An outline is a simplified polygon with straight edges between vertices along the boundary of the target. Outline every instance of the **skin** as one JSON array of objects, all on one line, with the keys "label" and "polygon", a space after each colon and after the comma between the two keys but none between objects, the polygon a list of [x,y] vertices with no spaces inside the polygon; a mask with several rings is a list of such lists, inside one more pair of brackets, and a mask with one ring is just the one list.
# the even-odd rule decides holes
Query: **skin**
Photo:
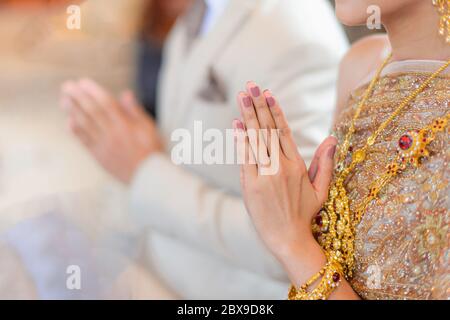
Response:
[{"label": "skin", "polygon": [[3,0],[0,4],[0,8],[17,9],[45,9],[47,10],[51,8],[63,8],[73,4],[78,4],[84,1],[80,0],[25,0]]},{"label": "skin", "polygon": [[[245,159],[251,160],[242,166],[241,173],[241,181],[245,203],[251,218],[261,238],[268,248],[283,265],[293,283],[299,286],[309,280],[327,262],[324,253],[313,237],[311,227],[311,221],[327,198],[334,165],[334,155],[336,150],[337,140],[332,137],[327,138],[318,148],[309,170],[299,153],[287,121],[281,108],[275,97],[268,90],[258,96],[254,93],[260,91],[254,82],[248,82],[246,91],[239,94],[238,99],[243,121],[237,120],[233,122],[238,144],[245,145]],[[279,129],[279,145],[271,146],[280,148],[279,160],[280,164],[280,169],[276,175],[259,175],[259,166],[255,160],[256,154],[260,154],[261,150],[270,157],[270,151],[263,140],[258,142],[258,150],[250,146],[245,130],[257,130],[261,128],[272,129]],[[354,299],[359,298],[345,280],[335,293],[343,297]],[[251,105],[247,102],[252,101]]]},{"label": "skin", "polygon": [[[61,93],[65,108],[69,117],[69,125],[73,132],[88,149],[106,170],[125,184],[130,183],[135,172],[141,162],[153,153],[162,150],[162,144],[152,119],[145,115],[141,116],[147,120],[132,124],[134,128],[130,126],[119,126],[117,122],[107,121],[102,117],[98,115],[97,108],[104,109],[109,107],[101,103],[122,104],[98,84],[95,86],[109,98],[95,102],[92,106],[82,100],[85,89],[80,85],[80,81],[72,81],[69,86],[73,90],[67,90],[67,84],[63,86]],[[388,31],[393,30],[389,35],[394,40],[394,59],[404,59],[409,57],[406,53],[414,52],[418,59],[440,59],[450,55],[449,49],[437,34],[436,29],[438,16],[434,7],[430,5],[431,1],[413,0],[401,0],[397,1],[383,0],[374,1],[370,0],[336,0],[337,16],[348,25],[356,25],[364,23],[367,18],[366,9],[368,5],[379,5],[382,10],[383,22]],[[383,58],[383,49],[389,46],[388,38],[381,37],[364,40],[353,47],[342,62],[339,86],[338,112],[344,107],[352,89],[378,65]],[[403,40],[403,33],[410,38],[414,36],[414,48],[410,50],[404,50],[404,45],[410,42]],[[90,139],[87,145],[87,137],[97,137],[94,129],[101,126],[96,122],[101,122],[103,130],[100,139]],[[144,132],[150,137],[148,141],[132,138],[136,135],[135,131]],[[113,157],[118,150],[125,150],[128,148],[139,151],[130,151],[128,156]],[[169,11],[183,8],[178,1],[174,1]],[[114,115],[124,123],[128,121],[126,113]],[[115,140],[114,136],[106,133],[120,131],[121,140]],[[402,36],[396,36],[400,32]]]},{"label": "skin", "polygon": [[372,72],[378,68],[391,50],[389,40],[387,36],[382,34],[364,38],[356,42],[344,57],[340,65],[338,87],[338,96],[335,121],[346,106],[352,91],[356,88],[361,85],[363,81],[369,77]]},{"label": "skin", "polygon": [[164,0],[160,1],[160,2],[162,6],[162,11],[164,11],[166,15],[172,18],[176,18],[180,13],[185,11],[191,4],[193,0],[169,0],[171,1]]},{"label": "skin", "polygon": [[120,99],[116,99],[98,84],[89,79],[83,79],[79,81],[69,81],[62,84],[60,106],[67,112],[69,120],[69,128],[103,168],[116,178],[126,184],[130,183],[134,174],[139,166],[149,155],[163,151],[163,146],[154,120],[145,113],[132,92],[126,91],[121,94]]},{"label": "skin", "polygon": [[[72,132],[106,171],[119,181],[126,185],[130,184],[138,168],[144,160],[154,154],[164,152],[164,146],[156,125],[154,119],[147,115],[131,91],[124,91],[118,99],[100,85],[91,79],[68,81],[61,86],[60,99],[60,105],[67,115],[69,128]],[[183,12],[192,0],[167,0],[161,2],[162,6],[161,10],[170,17],[177,16]]]},{"label": "skin", "polygon": [[[258,166],[247,164],[242,167],[241,179],[246,206],[258,232],[269,249],[279,260],[285,268],[292,282],[300,286],[325,265],[325,256],[311,234],[310,221],[325,201],[334,165],[332,157],[337,141],[331,137],[326,139],[318,149],[309,170],[297,150],[288,125],[281,108],[269,90],[255,95],[257,85],[249,81],[245,92],[240,93],[238,99],[242,115],[242,123],[239,119],[233,123],[239,140],[246,128],[275,128],[280,130],[280,171],[274,176],[258,176]],[[127,184],[131,182],[134,174],[142,162],[163,149],[154,121],[145,114],[130,92],[122,95],[121,99],[116,99],[102,87],[91,80],[86,80],[64,83],[61,93],[61,104],[68,115],[70,128],[79,139],[106,170],[119,180]],[[350,26],[364,24],[367,18],[366,9],[369,5],[378,5],[382,12],[382,22],[388,32],[389,40],[385,37],[378,37],[362,40],[353,47],[342,62],[338,90],[338,112],[345,106],[351,91],[372,72],[384,57],[385,49],[391,47],[394,60],[416,59],[447,60],[450,55],[450,49],[437,34],[438,16],[430,0],[336,0],[336,8],[339,19]],[[359,299],[356,294],[344,279],[338,289],[332,294],[331,299]],[[259,141],[267,155],[260,159],[264,164],[271,151],[264,149],[265,141]],[[242,143],[247,143],[247,157],[253,157],[246,139]],[[274,107],[268,107],[268,100],[275,103]],[[249,107],[245,106],[249,98],[251,102]]]},{"label": "skin", "polygon": [[450,55],[450,48],[438,33],[438,22],[439,16],[437,10],[432,4],[432,0],[398,0],[394,1],[388,0],[336,0],[336,15],[341,22],[349,26],[365,25],[368,15],[366,11],[369,6],[374,5],[378,6],[381,10],[381,20],[388,33],[390,42],[392,46],[393,60],[405,60],[409,59],[424,60],[447,60]]},{"label": "skin", "polygon": [[[334,165],[333,157],[337,141],[330,136],[319,147],[308,171],[297,149],[287,122],[279,105],[270,91],[264,91],[265,104],[260,97],[255,97],[254,92],[260,91],[255,83],[249,81],[245,92],[241,92],[238,97],[242,118],[233,122],[238,142],[244,144],[247,158],[255,161],[255,155],[261,148],[270,156],[270,151],[265,145],[263,140],[250,146],[244,130],[271,127],[270,115],[276,128],[281,130],[279,142],[274,147],[280,147],[282,151],[280,155],[280,170],[276,175],[264,176],[259,174],[260,165],[258,161],[250,162],[242,166],[241,181],[245,203],[256,229],[268,248],[285,268],[293,284],[300,286],[321,269],[326,261],[324,254],[312,235],[311,228],[311,220],[326,200]],[[337,116],[347,102],[351,91],[379,66],[387,51],[392,50],[394,60],[398,61],[412,59],[449,60],[450,50],[437,32],[438,16],[430,1],[416,0],[336,0],[336,15],[347,25],[361,25],[367,20],[366,8],[370,5],[377,5],[381,8],[383,24],[388,32],[388,36],[377,36],[368,38],[356,43],[343,60],[341,65],[338,89]],[[330,299],[360,299],[346,280],[342,280],[338,289],[333,292]],[[248,99],[253,102],[249,108]]]}]

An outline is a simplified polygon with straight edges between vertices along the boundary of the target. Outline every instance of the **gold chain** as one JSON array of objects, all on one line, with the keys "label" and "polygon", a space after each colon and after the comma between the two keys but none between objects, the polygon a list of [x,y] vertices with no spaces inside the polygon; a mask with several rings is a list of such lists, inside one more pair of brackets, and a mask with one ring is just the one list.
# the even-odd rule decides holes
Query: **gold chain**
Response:
[{"label": "gold chain", "polygon": [[359,117],[363,107],[366,103],[370,96],[377,82],[380,77],[381,73],[392,57],[392,52],[384,61],[377,71],[374,77],[371,81],[362,99],[358,105],[347,133],[341,146],[339,149],[339,153],[337,159],[338,164],[344,161],[349,149],[351,139],[355,131],[355,122]]},{"label": "gold chain", "polygon": [[[365,146],[354,153],[353,160],[349,167],[353,167],[365,159],[365,153],[369,147],[373,145],[381,132],[385,130],[388,125],[421,93],[428,87],[430,83],[450,65],[450,60],[449,60],[420,85],[412,94],[402,101],[397,109],[393,112],[389,118],[385,120],[371,136],[367,140]],[[339,154],[338,163],[342,164],[349,151],[350,142],[355,131],[355,122],[359,117],[362,109],[373,91],[374,87],[378,81],[382,71],[390,60],[392,56],[391,53],[378,70],[374,78],[366,91],[364,97],[359,104],[351,123],[349,130],[346,135]]]},{"label": "gold chain", "polygon": [[400,139],[404,138],[408,141],[408,145],[404,149],[398,148],[398,153],[394,160],[386,166],[386,171],[378,178],[374,180],[369,189],[369,193],[357,207],[355,214],[354,224],[356,228],[362,219],[364,213],[369,205],[373,200],[377,199],[380,192],[393,178],[406,169],[409,164],[415,167],[419,166],[421,158],[429,156],[428,145],[435,140],[436,134],[443,131],[448,125],[450,118],[450,113],[447,113],[446,115],[440,118],[436,119],[430,124],[418,131],[412,131],[405,134]]},{"label": "gold chain", "polygon": [[[376,73],[358,106],[347,133],[337,156],[338,165],[335,170],[336,177],[330,188],[328,199],[319,215],[320,224],[316,218],[313,227],[314,232],[322,233],[318,240],[324,250],[328,260],[327,265],[314,276],[304,285],[298,289],[292,285],[289,294],[289,299],[326,299],[339,284],[341,275],[348,279],[352,278],[354,266],[354,245],[356,228],[371,201],[376,199],[382,188],[409,165],[418,166],[420,159],[429,155],[427,147],[435,138],[437,132],[443,131],[450,121],[450,112],[441,118],[437,119],[421,130],[409,132],[400,138],[397,158],[386,167],[386,171],[372,183],[369,194],[358,207],[354,214],[350,211],[349,200],[345,186],[345,180],[355,167],[365,160],[368,148],[372,146],[380,134],[412,101],[430,85],[432,81],[450,65],[450,60],[448,61],[428,78],[425,82],[410,95],[402,101],[396,110],[378,128],[367,140],[365,145],[354,153],[348,166],[344,168],[344,162],[349,150],[351,141],[355,131],[355,122],[359,117],[362,109],[371,95],[382,72],[390,60],[392,55],[388,56]],[[322,276],[322,280],[314,291],[308,292],[308,288]]]},{"label": "gold chain", "polygon": [[[403,144],[403,148],[399,146],[397,155],[393,161],[387,166],[385,172],[371,184],[369,193],[360,204],[355,212],[354,226],[358,225],[369,204],[378,197],[379,192],[395,177],[400,173],[406,169],[408,165],[418,166],[421,158],[429,156],[427,148],[430,143],[434,141],[437,133],[444,131],[447,126],[450,122],[450,113],[440,118],[436,119],[430,124],[418,131],[411,131],[401,137],[399,141],[406,139],[407,144]],[[344,275],[342,264],[334,258],[329,256],[329,252],[325,252],[327,259],[327,264],[315,275],[298,290],[295,286],[291,286],[288,296],[289,300],[310,300],[327,299],[331,294],[340,284],[342,275]],[[313,291],[308,291],[309,287],[313,285],[319,278],[322,278],[317,287]]]},{"label": "gold chain", "polygon": [[355,129],[355,123],[359,116],[363,107],[371,95],[376,84],[383,70],[391,58],[391,54],[382,64],[368,88],[362,100],[359,104],[354,116],[348,132],[342,145],[342,149],[338,156],[338,164],[336,168],[336,176],[329,192],[329,198],[320,214],[322,221],[322,227],[320,228],[323,233],[319,241],[322,246],[329,256],[342,263],[346,278],[351,278],[353,274],[354,262],[354,249],[355,229],[362,217],[363,211],[359,211],[354,214],[351,212],[349,200],[344,184],[346,179],[356,166],[365,160],[367,151],[376,141],[378,137],[395,118],[421,93],[429,86],[431,82],[447,68],[450,64],[450,60],[448,61],[423,82],[421,86],[401,102],[397,109],[383,122],[367,140],[364,146],[354,152],[350,164],[345,167],[344,163]]}]

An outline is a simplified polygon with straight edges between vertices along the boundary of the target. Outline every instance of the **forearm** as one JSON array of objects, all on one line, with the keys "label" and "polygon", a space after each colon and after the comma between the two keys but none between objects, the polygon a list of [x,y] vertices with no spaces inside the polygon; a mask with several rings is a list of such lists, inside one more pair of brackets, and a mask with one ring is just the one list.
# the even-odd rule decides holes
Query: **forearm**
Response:
[{"label": "forearm", "polygon": [[[303,285],[323,268],[327,262],[325,254],[317,242],[312,237],[311,240],[304,242],[287,246],[281,250],[277,256],[287,272],[292,284],[299,288]],[[331,300],[360,300],[359,296],[354,291],[346,279],[342,278],[339,285],[328,298]],[[312,290],[318,285],[319,279],[312,286],[310,290]]]}]

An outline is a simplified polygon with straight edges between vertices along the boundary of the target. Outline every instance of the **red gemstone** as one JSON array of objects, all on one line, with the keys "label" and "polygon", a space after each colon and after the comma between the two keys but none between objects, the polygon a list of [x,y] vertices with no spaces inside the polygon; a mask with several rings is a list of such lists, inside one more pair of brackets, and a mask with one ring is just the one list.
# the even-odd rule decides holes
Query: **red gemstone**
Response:
[{"label": "red gemstone", "polygon": [[336,272],[336,273],[333,274],[332,278],[335,283],[339,281],[340,279],[340,274]]},{"label": "red gemstone", "polygon": [[315,221],[316,225],[319,225],[317,226],[322,227],[323,223],[323,219],[321,215],[319,214],[315,217]]},{"label": "red gemstone", "polygon": [[403,135],[399,140],[399,147],[403,150],[407,150],[412,146],[413,140],[411,136],[407,135]]}]

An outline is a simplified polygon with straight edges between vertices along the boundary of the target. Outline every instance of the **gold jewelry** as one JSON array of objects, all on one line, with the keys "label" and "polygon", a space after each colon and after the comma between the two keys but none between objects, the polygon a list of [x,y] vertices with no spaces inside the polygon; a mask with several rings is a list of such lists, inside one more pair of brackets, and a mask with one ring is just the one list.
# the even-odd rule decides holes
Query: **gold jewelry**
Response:
[{"label": "gold jewelry", "polygon": [[[397,157],[386,167],[386,171],[377,179],[372,183],[369,193],[361,203],[355,212],[354,225],[358,225],[369,204],[378,197],[380,191],[395,177],[409,166],[419,166],[421,159],[430,155],[427,148],[430,143],[434,141],[437,133],[445,130],[450,121],[450,112],[444,116],[435,120],[430,124],[420,130],[409,132],[399,138],[398,143]],[[299,289],[291,286],[288,296],[289,300],[321,300],[329,298],[331,294],[339,285],[343,275],[343,269],[341,263],[332,258],[323,268]],[[308,292],[308,288],[314,284],[322,276],[322,280],[317,288],[311,292]]]},{"label": "gold jewelry", "polygon": [[363,107],[366,103],[370,96],[377,82],[380,77],[381,73],[392,57],[392,52],[389,55],[378,69],[374,77],[371,81],[362,99],[358,105],[349,128],[344,140],[343,144],[339,148],[339,152],[337,158],[337,163],[342,163],[345,159],[345,158],[348,153],[350,146],[351,137],[352,137],[355,131],[355,120],[359,117]]},{"label": "gold jewelry", "polygon": [[[327,264],[315,275],[305,284],[298,288],[291,286],[288,296],[288,300],[324,300],[328,299],[332,292],[338,287],[342,280],[343,272],[342,267],[340,263],[334,260],[328,260]],[[318,286],[313,290],[309,292],[308,290],[320,277],[321,280]]]},{"label": "gold jewelry", "polygon": [[[329,197],[322,210],[314,220],[313,231],[320,234],[318,238],[320,244],[324,250],[328,260],[327,265],[317,274],[303,286],[299,290],[292,286],[289,295],[289,299],[326,299],[336,287],[333,282],[329,280],[331,271],[338,274],[342,274],[348,279],[352,278],[354,265],[354,242],[356,229],[369,203],[378,196],[381,189],[395,176],[409,165],[417,166],[421,158],[428,156],[427,146],[433,141],[437,132],[443,131],[449,121],[450,112],[444,117],[436,120],[430,125],[417,132],[411,132],[400,137],[398,155],[393,163],[387,166],[385,173],[373,183],[369,194],[363,202],[362,206],[353,214],[349,207],[349,200],[344,184],[346,179],[356,166],[365,160],[368,148],[372,146],[381,132],[421,93],[428,87],[430,83],[450,65],[450,60],[435,72],[417,89],[400,103],[399,107],[379,127],[367,140],[363,147],[354,152],[350,163],[346,168],[344,164],[345,159],[350,150],[350,143],[355,130],[355,123],[359,116],[363,107],[369,98],[383,70],[390,60],[392,55],[389,55],[377,72],[358,106],[347,133],[337,156],[338,162],[335,171],[336,176],[329,192]],[[322,280],[317,288],[310,293],[306,290],[322,276]],[[328,274],[328,281],[324,280]]]},{"label": "gold jewelry", "polygon": [[351,134],[347,134],[343,144],[344,151],[340,150],[334,183],[332,185],[329,192],[329,197],[319,215],[315,218],[316,226],[313,226],[313,231],[322,233],[318,239],[323,249],[327,252],[329,256],[342,264],[345,276],[348,279],[352,278],[354,265],[354,243],[356,228],[364,211],[352,213],[350,209],[349,199],[344,185],[347,178],[354,169],[358,165],[365,160],[368,148],[374,144],[379,135],[419,94],[425,90],[432,81],[450,65],[450,60],[441,67],[435,72],[418,88],[413,93],[403,100],[395,111],[378,128],[367,140],[364,146],[354,152],[349,166],[344,165],[345,158],[348,153],[352,154],[349,149],[350,143],[354,130],[354,125],[365,103],[372,92],[375,84],[384,68],[390,59],[390,55],[381,66],[358,107],[352,120],[350,130]]},{"label": "gold jewelry", "polygon": [[377,179],[373,182],[369,190],[369,194],[365,198],[358,207],[355,212],[355,225],[358,225],[362,218],[362,217],[368,206],[373,200],[377,199],[380,192],[390,181],[409,166],[418,167],[422,159],[429,156],[429,152],[427,148],[431,142],[433,142],[438,132],[442,132],[448,126],[450,119],[450,113],[447,113],[446,115],[433,121],[432,123],[418,131],[411,131],[401,136],[398,141],[397,157],[388,165],[386,167],[386,171]]},{"label": "gold jewelry", "polygon": [[432,0],[433,5],[436,6],[440,15],[439,30],[439,34],[445,37],[446,42],[450,44],[450,0]]}]

